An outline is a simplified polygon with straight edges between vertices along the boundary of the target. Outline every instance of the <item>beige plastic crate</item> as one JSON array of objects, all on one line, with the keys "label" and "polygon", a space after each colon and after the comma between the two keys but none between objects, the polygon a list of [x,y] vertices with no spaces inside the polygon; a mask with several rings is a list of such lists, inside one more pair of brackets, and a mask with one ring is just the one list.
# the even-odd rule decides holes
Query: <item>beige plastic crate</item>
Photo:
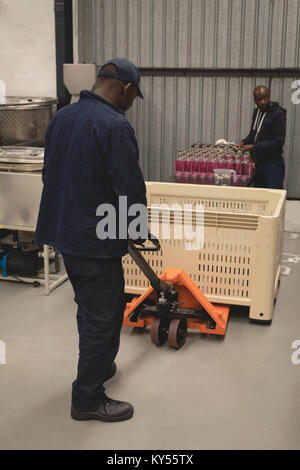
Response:
[{"label": "beige plastic crate", "polygon": [[[185,249],[185,240],[161,240],[161,251],[145,253],[144,256],[159,277],[166,268],[183,268],[211,302],[249,306],[249,318],[260,320],[271,320],[280,277],[283,238],[286,191],[250,188],[244,188],[147,182],[147,191],[148,209],[159,204],[193,204],[193,222],[195,222],[196,203],[205,205],[204,220],[204,246],[198,251],[189,251]],[[150,283],[128,254],[123,260],[126,293],[142,294]],[[151,217],[148,227],[151,231]],[[173,220],[171,212],[171,225]]]}]

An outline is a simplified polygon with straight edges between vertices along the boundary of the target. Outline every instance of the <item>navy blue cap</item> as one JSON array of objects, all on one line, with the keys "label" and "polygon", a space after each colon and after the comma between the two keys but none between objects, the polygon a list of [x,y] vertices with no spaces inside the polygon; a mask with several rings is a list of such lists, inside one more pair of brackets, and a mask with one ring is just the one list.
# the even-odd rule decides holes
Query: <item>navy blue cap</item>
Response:
[{"label": "navy blue cap", "polygon": [[[116,58],[108,61],[102,66],[98,74],[98,77],[105,77],[114,78],[125,82],[129,82],[135,85],[137,89],[137,95],[143,99],[143,96],[140,90],[139,86],[140,78],[140,74],[137,68],[133,63],[128,60],[124,58]],[[117,72],[115,73],[104,71],[103,68],[109,64],[113,64],[117,68]]]}]

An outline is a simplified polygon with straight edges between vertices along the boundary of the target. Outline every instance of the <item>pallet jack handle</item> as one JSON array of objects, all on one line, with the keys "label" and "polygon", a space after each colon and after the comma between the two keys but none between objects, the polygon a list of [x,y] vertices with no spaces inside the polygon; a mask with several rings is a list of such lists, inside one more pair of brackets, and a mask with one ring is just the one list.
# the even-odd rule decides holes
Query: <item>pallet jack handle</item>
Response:
[{"label": "pallet jack handle", "polygon": [[[143,251],[159,251],[161,248],[159,241],[155,236],[149,233],[148,236],[148,240],[150,240],[155,247],[145,247],[142,243],[137,243],[130,239],[128,239],[128,251],[130,255],[142,271],[149,281],[151,285],[158,295],[160,295],[162,291],[165,294],[169,292],[172,288],[171,286],[160,279],[149,265],[145,259],[140,252]],[[136,245],[140,245],[139,249]]]}]

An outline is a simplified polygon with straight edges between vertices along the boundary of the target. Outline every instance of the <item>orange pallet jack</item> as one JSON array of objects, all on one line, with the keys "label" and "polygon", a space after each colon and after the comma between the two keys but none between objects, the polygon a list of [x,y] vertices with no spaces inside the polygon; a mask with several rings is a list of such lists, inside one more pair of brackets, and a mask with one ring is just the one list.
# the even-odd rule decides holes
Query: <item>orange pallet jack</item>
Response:
[{"label": "orange pallet jack", "polygon": [[160,251],[159,241],[152,235],[148,235],[154,246],[154,248],[147,248],[142,245],[138,248],[132,240],[128,240],[128,249],[129,253],[148,279],[151,285],[143,295],[134,298],[126,306],[123,324],[125,326],[146,328],[149,324],[152,342],[157,346],[161,346],[168,340],[169,345],[178,350],[184,345],[188,329],[194,329],[204,333],[224,336],[228,321],[230,305],[212,304],[190,278],[183,269],[167,268],[160,279],[141,255],[140,251]]}]

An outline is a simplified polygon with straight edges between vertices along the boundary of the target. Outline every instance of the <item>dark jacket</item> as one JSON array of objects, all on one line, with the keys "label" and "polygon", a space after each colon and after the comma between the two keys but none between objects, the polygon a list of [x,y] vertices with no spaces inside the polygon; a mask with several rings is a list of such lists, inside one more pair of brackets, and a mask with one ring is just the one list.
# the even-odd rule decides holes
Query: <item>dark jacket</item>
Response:
[{"label": "dark jacket", "polygon": [[97,237],[96,227],[101,218],[95,214],[99,204],[108,203],[118,209],[118,195],[128,196],[128,206],[137,203],[146,204],[146,190],[144,180],[138,162],[138,148],[134,132],[121,109],[114,106],[91,91],[83,90],[77,103],[64,107],[55,114],[47,129],[46,136],[43,175],[43,189],[36,231],[36,243],[45,244],[55,247],[62,253],[88,257],[107,258],[121,256],[127,253],[127,240],[117,238],[101,240]]},{"label": "dark jacket", "polygon": [[263,163],[280,160],[282,156],[283,146],[285,141],[286,127],[286,110],[279,106],[278,102],[271,102],[266,112],[262,113],[258,108],[254,109],[252,120],[251,129],[247,137],[242,141],[246,144],[254,144],[253,157],[259,163]]}]

